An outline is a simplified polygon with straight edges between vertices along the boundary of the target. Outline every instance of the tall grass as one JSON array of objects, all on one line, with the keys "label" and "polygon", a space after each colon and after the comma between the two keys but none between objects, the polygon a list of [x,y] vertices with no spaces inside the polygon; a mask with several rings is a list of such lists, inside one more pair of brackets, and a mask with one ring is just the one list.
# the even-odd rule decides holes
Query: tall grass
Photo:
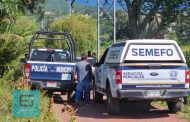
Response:
[{"label": "tall grass", "polygon": [[14,90],[29,90],[30,88],[22,77],[20,77],[16,80],[13,79],[15,78],[9,78],[9,80],[8,81],[7,76],[11,76],[14,77],[14,73],[17,72],[21,72],[18,68],[18,67],[13,68],[15,69],[11,69],[11,71],[7,73],[6,72],[5,78],[1,78],[0,81],[0,122],[24,122],[28,121],[37,122],[58,122],[58,118],[55,112],[53,112],[52,105],[52,99],[46,96],[44,91],[40,91],[40,116],[36,118],[14,118],[12,115],[12,107],[13,105],[12,94]]},{"label": "tall grass", "polygon": [[190,97],[188,97],[187,103],[188,104],[184,106],[181,112],[178,113],[179,116],[183,118],[188,119],[190,122]]},{"label": "tall grass", "polygon": [[[29,90],[29,88],[24,81],[20,81],[23,79],[19,79],[20,82],[8,81],[1,79],[0,92],[0,122],[24,122],[28,121],[37,122],[50,122],[55,121],[53,122],[58,122],[58,118],[54,112],[53,113],[52,104],[52,99],[46,96],[45,93],[46,92],[41,91],[40,94],[40,116],[37,118],[14,118],[12,115],[12,105],[13,103],[12,98],[12,94],[14,89],[25,90]],[[11,86],[14,85],[14,87]],[[50,104],[52,105],[49,105]]]},{"label": "tall grass", "polygon": [[[181,112],[178,113],[179,116],[183,118],[185,118],[189,120],[190,120],[190,95],[187,99],[187,105],[184,106]],[[190,69],[190,45],[184,45],[186,46],[182,46],[182,50],[186,59],[187,64]]]}]

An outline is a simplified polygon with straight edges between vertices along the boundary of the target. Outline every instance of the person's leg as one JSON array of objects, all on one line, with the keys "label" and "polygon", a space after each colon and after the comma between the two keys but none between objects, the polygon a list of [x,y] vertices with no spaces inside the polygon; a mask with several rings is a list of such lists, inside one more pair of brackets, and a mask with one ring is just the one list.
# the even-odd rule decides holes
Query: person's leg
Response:
[{"label": "person's leg", "polygon": [[90,83],[85,83],[84,88],[85,92],[85,96],[86,104],[90,104]]},{"label": "person's leg", "polygon": [[83,88],[82,83],[79,82],[77,85],[76,96],[76,102],[80,102],[81,101]]}]

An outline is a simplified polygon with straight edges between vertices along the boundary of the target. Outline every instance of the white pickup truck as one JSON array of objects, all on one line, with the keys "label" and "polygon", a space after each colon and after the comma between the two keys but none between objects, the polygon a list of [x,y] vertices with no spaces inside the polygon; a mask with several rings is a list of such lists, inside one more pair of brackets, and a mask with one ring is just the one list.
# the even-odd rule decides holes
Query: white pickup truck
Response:
[{"label": "white pickup truck", "polygon": [[143,39],[145,40],[129,40],[122,42],[116,43],[110,46],[104,53],[99,62],[95,64],[95,72],[94,87],[93,91],[94,95],[94,101],[99,102],[103,99],[103,95],[107,95],[107,105],[108,113],[113,114],[118,114],[120,110],[120,103],[121,99],[130,100],[130,101],[135,100],[163,100],[167,101],[168,107],[171,112],[176,112],[180,110],[183,104],[184,98],[190,95],[189,84],[189,70],[186,61],[182,52],[180,48],[176,42],[171,40]]}]

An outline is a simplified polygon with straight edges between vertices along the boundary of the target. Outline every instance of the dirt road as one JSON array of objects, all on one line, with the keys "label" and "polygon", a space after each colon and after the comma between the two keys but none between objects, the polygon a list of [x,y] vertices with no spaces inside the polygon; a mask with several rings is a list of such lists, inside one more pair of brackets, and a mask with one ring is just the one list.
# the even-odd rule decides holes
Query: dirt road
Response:
[{"label": "dirt road", "polygon": [[[148,109],[147,105],[146,105],[142,103],[141,104],[137,103],[130,103],[126,105],[122,105],[121,112],[121,114],[116,116],[110,115],[107,113],[106,108],[106,101],[105,103],[99,104],[92,103],[90,106],[86,106],[85,103],[82,103],[82,105],[76,108],[74,103],[70,104],[72,106],[76,109],[78,109],[77,114],[77,118],[78,122],[187,122],[186,120],[178,118],[177,115],[173,114],[170,114],[166,109],[158,107],[152,106]],[[66,95],[64,95],[54,94],[54,110],[56,111],[62,122],[69,122],[70,118],[70,115],[66,112],[62,113],[63,103],[67,102]]]}]

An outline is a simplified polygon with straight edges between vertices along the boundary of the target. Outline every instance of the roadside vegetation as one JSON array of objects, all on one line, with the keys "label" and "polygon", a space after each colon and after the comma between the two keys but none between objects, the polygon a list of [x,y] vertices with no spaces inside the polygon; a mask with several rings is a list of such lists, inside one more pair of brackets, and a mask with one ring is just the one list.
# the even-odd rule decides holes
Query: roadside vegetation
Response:
[{"label": "roadside vegetation", "polygon": [[[0,60],[1,64],[0,69],[1,76],[0,81],[0,117],[0,121],[4,122],[8,122],[8,121],[12,122],[21,121],[25,122],[26,121],[41,122],[48,121],[46,122],[58,121],[56,116],[52,108],[48,105],[51,100],[51,98],[47,97],[43,91],[41,92],[40,99],[40,116],[37,118],[32,119],[32,118],[21,119],[15,118],[12,115],[12,94],[14,90],[27,90],[31,89],[29,87],[22,77],[21,65],[19,63],[19,59],[24,56],[24,53],[26,53],[28,48],[28,43],[30,40],[32,36],[35,31],[39,30],[39,29],[38,25],[33,17],[25,16],[20,16],[16,18],[15,22],[10,31],[0,35]],[[26,23],[24,24],[21,23]]]},{"label": "roadside vegetation", "polygon": [[[43,1],[41,1],[34,3],[30,3],[26,1],[18,0],[10,2],[9,0],[5,0],[0,2],[0,117],[0,122],[24,122],[28,121],[37,122],[53,122],[51,121],[57,122],[59,117],[56,117],[56,114],[54,113],[49,101],[51,101],[51,98],[47,97],[43,91],[41,92],[40,97],[40,114],[38,118],[28,118],[22,119],[13,117],[12,112],[13,107],[12,94],[14,90],[29,90],[29,87],[25,81],[22,76],[21,66],[19,63],[19,59],[24,56],[25,52],[27,54],[28,44],[34,32],[39,31],[39,26],[34,16],[32,16],[33,10],[37,11],[39,9],[35,4]],[[24,12],[30,13],[30,16]]]},{"label": "roadside vegetation", "polygon": [[50,22],[49,29],[50,31],[67,32],[71,34],[75,41],[77,46],[77,53],[79,56],[83,53],[87,53],[89,50],[93,52],[95,52],[96,48],[96,28],[96,20],[91,17],[92,16],[87,16],[80,14],[75,14],[71,16],[69,14],[67,17],[66,15],[64,19],[60,19],[56,20],[51,23]]},{"label": "roadside vegetation", "polygon": [[[18,118],[14,118],[12,114],[13,101],[12,94],[14,90],[28,90],[30,89],[26,82],[22,76],[22,72],[21,67],[19,60],[24,57],[24,54],[28,53],[28,45],[32,37],[35,32],[41,30],[39,22],[37,22],[43,14],[38,3],[42,3],[45,1],[41,0],[37,2],[33,3],[33,1],[28,2],[26,1],[19,0],[14,3],[9,1],[4,1],[0,2],[0,7],[2,7],[0,11],[0,72],[0,121],[5,122],[23,122],[27,121],[38,122],[50,122],[54,121],[55,122],[59,121],[60,117],[58,117],[52,108],[53,103],[52,98],[50,98],[45,95],[45,91],[40,91],[40,116],[36,118],[28,118],[22,119]],[[95,19],[79,14],[77,14],[72,16],[68,16],[63,20],[52,21],[48,26],[50,31],[62,31],[71,33],[76,41],[78,50],[78,55],[85,53],[89,50],[95,52],[95,47],[94,46],[96,42],[96,23]],[[15,4],[18,5],[18,8],[15,7]]]},{"label": "roadside vegetation", "polygon": [[187,102],[187,104],[183,107],[182,111],[178,113],[179,117],[185,118],[189,120],[190,120],[190,97],[188,97]]}]

